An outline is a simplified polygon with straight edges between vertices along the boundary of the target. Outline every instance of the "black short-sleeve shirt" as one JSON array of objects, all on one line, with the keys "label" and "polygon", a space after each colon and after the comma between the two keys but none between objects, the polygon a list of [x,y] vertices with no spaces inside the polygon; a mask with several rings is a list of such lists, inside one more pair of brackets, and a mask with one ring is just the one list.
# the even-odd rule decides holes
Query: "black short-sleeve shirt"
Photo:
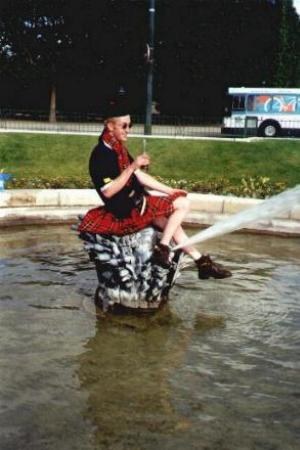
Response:
[{"label": "black short-sleeve shirt", "polygon": [[[106,198],[101,190],[101,188],[119,176],[120,172],[117,155],[115,151],[104,144],[101,139],[97,145],[93,150],[90,157],[89,166],[89,170],[94,186],[105,205],[105,209],[113,214],[115,217],[120,219],[128,217],[135,206],[135,199],[139,194],[144,193],[144,189],[134,174],[131,177],[128,184],[117,193],[110,198]],[[129,154],[130,161],[134,160]]]}]

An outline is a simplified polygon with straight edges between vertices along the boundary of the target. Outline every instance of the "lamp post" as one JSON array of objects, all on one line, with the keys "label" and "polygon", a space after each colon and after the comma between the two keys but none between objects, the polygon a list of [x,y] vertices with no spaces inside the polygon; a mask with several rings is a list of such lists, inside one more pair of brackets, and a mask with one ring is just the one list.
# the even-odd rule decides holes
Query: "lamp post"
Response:
[{"label": "lamp post", "polygon": [[144,134],[152,135],[152,110],[153,88],[153,80],[154,58],[154,36],[155,14],[155,0],[149,0],[149,42],[147,45],[146,57],[146,61],[148,65],[147,84],[146,114],[144,132]]}]

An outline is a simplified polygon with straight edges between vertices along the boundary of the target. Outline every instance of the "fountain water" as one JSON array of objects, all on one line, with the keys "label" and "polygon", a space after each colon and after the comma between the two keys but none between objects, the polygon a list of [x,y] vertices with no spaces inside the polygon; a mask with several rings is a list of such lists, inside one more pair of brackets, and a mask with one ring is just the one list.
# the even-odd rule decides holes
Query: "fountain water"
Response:
[{"label": "fountain water", "polygon": [[[58,450],[143,449],[151,450],[188,448],[244,450],[249,449],[277,449],[291,450],[299,447],[299,382],[300,264],[298,239],[280,239],[274,236],[244,236],[233,234],[223,237],[222,258],[234,261],[235,282],[198,282],[195,269],[184,270],[172,289],[169,307],[157,314],[144,317],[103,315],[93,306],[92,297],[97,284],[95,271],[82,251],[82,244],[75,233],[70,233],[68,225],[7,227],[0,230],[0,333],[1,339],[0,354],[1,368],[0,401],[1,407],[0,448],[8,450],[39,450],[45,448]],[[207,242],[207,251],[214,255],[219,249],[219,242],[212,240]],[[251,259],[245,258],[251,251]]]},{"label": "fountain water", "polygon": [[210,239],[243,228],[249,224],[265,219],[275,217],[276,215],[290,211],[292,207],[300,203],[300,185],[298,185],[292,189],[287,190],[266,200],[258,205],[238,213],[226,219],[215,224],[208,228],[197,233],[183,243],[175,247],[174,250]]}]

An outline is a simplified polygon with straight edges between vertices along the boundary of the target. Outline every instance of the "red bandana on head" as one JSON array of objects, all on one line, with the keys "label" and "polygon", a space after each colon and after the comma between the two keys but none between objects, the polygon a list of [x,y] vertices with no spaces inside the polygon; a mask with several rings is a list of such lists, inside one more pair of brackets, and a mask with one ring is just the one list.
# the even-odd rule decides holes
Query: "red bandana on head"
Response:
[{"label": "red bandana on head", "polygon": [[111,134],[107,128],[104,128],[104,130],[101,136],[101,139],[106,143],[117,153],[118,159],[118,163],[120,171],[121,173],[125,169],[130,165],[130,161],[129,159],[128,152],[125,146],[120,142]]}]

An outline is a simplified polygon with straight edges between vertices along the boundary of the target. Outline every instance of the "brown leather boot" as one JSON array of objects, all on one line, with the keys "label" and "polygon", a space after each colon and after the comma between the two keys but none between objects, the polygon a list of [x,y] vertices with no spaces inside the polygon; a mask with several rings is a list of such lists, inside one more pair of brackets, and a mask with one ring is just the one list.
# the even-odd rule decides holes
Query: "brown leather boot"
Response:
[{"label": "brown leather boot", "polygon": [[155,245],[152,257],[152,262],[164,268],[168,268],[170,265],[170,247],[161,243],[159,243]]},{"label": "brown leather boot", "polygon": [[219,279],[226,278],[232,276],[232,273],[221,265],[212,261],[209,255],[202,255],[200,258],[195,261],[196,265],[198,269],[198,275],[199,279],[207,279],[211,277]]}]

